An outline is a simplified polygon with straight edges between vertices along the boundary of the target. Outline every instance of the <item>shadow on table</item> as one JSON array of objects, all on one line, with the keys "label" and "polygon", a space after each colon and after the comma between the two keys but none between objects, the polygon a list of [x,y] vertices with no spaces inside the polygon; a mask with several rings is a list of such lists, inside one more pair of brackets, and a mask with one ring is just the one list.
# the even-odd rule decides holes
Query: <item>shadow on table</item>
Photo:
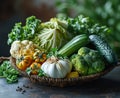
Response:
[{"label": "shadow on table", "polygon": [[23,83],[31,85],[33,88],[33,89],[29,91],[29,90],[27,91],[30,96],[39,96],[35,98],[39,98],[41,95],[41,98],[45,97],[46,98],[50,97],[51,98],[120,98],[120,76],[119,78],[120,71],[120,67],[118,67],[116,68],[108,74],[104,76],[103,77],[93,81],[85,83],[81,85],[71,86],[62,88],[58,87],[44,86],[43,86],[39,84],[35,84],[30,82],[28,78],[27,81],[24,82],[20,81]]},{"label": "shadow on table", "polygon": [[82,85],[78,85],[74,86],[61,88],[57,87],[39,86],[41,85],[31,84],[34,85],[35,88],[38,88],[34,91],[32,92],[36,92],[36,90],[43,91],[47,94],[51,95],[52,94],[63,94],[63,92],[66,96],[66,94],[69,95],[67,94],[71,95],[82,94],[88,94],[86,95],[90,94],[94,94],[92,93],[97,94],[105,94],[116,92],[114,93],[120,92],[120,81],[110,80],[112,79],[99,78],[101,79],[98,79],[94,81],[86,83]]},{"label": "shadow on table", "polygon": [[54,92],[59,93],[64,93],[62,92],[72,94],[76,93],[83,94],[83,93],[86,94],[91,94],[95,93],[96,94],[105,93],[120,92],[120,80],[119,76],[120,72],[120,67],[118,67],[116,68],[108,74],[103,77],[93,81],[85,83],[81,85],[79,85],[68,87],[61,88],[57,87],[43,86],[33,84],[34,86],[35,87],[39,89],[44,90],[45,92],[52,93],[56,93]]}]

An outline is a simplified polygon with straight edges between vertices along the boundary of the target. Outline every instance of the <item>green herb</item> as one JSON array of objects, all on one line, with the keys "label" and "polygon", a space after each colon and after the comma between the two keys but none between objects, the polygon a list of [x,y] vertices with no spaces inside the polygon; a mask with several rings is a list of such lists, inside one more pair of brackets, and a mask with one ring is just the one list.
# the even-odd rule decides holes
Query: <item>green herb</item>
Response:
[{"label": "green herb", "polygon": [[10,33],[8,35],[8,44],[10,45],[11,44],[16,40],[22,40],[20,41],[25,40],[34,40],[34,38],[36,35],[36,33],[38,33],[40,28],[39,27],[39,26],[41,22],[38,18],[37,20],[35,16],[30,16],[32,17],[28,17],[26,20],[26,25],[24,26],[23,27],[21,21],[20,23],[16,23],[14,27]]},{"label": "green herb", "polygon": [[13,83],[18,82],[18,75],[9,75],[6,77],[7,83]]},{"label": "green herb", "polygon": [[8,60],[4,61],[3,62],[0,66],[0,77],[2,78],[6,78],[7,83],[14,83],[18,81],[19,72],[16,70],[11,66],[10,61],[6,61]]},{"label": "green herb", "polygon": [[68,23],[68,31],[73,33],[75,35],[83,34],[84,33],[89,34],[87,35],[94,34],[101,35],[105,33],[109,33],[110,32],[110,28],[109,30],[106,26],[102,26],[99,24],[94,22],[91,18],[83,16],[84,15],[80,15],[75,18],[69,18],[67,19]]},{"label": "green herb", "polygon": [[52,55],[57,56],[58,56],[58,49],[56,48],[52,48],[48,54],[47,56],[48,58],[52,56]]},{"label": "green herb", "polygon": [[32,70],[31,67],[28,67],[26,70],[26,71],[29,76]]},{"label": "green herb", "polygon": [[[43,70],[41,69],[39,69],[38,72],[38,76],[40,77],[45,76],[45,74]],[[26,70],[26,71],[29,76],[32,71],[31,67],[28,67]]]},{"label": "green herb", "polygon": [[52,48],[47,55],[47,59],[48,58],[52,56],[58,57],[59,58],[63,58],[61,59],[65,58],[64,59],[69,57],[65,56],[64,56],[58,53],[58,49],[56,48]]},{"label": "green herb", "polygon": [[45,74],[43,70],[41,68],[38,72],[38,76],[41,77],[45,76]]}]

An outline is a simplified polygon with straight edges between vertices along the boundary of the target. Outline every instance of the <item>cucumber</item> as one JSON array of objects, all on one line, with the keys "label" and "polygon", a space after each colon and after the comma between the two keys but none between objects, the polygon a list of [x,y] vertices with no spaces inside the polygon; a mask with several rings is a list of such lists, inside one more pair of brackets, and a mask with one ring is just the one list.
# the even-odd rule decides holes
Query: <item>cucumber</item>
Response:
[{"label": "cucumber", "polygon": [[101,54],[102,56],[103,54],[103,56],[108,63],[112,65],[117,65],[118,60],[116,55],[113,51],[109,44],[100,36],[96,35],[90,35],[89,38],[90,40],[95,46]]},{"label": "cucumber", "polygon": [[86,46],[84,45],[88,44],[89,40],[89,38],[86,34],[82,34],[80,35],[79,35],[75,37],[62,47],[58,52],[58,54],[60,54],[64,56],[69,56],[74,53],[83,46]]}]

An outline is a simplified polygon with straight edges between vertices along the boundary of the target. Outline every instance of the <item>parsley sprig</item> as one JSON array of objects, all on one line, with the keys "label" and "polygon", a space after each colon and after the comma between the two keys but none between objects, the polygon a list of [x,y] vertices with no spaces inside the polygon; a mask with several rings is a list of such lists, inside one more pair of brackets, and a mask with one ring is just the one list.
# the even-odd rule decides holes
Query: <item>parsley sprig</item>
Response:
[{"label": "parsley sprig", "polygon": [[6,61],[8,60],[5,61],[4,60],[0,66],[0,78],[6,78],[7,83],[14,83],[18,81],[19,72],[12,67],[10,63],[10,61]]}]

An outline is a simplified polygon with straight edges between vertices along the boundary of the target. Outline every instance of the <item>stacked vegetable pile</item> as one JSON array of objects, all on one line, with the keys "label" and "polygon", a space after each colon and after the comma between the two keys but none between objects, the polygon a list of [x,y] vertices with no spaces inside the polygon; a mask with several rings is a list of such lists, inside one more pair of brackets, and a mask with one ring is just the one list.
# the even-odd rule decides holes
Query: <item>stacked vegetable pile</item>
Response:
[{"label": "stacked vegetable pile", "polygon": [[93,22],[90,18],[81,16],[74,18],[67,17],[51,18],[50,21],[44,22],[42,22],[34,16],[29,17],[27,18],[25,26],[22,26],[22,23],[16,23],[14,27],[8,36],[8,44],[12,46],[11,47],[10,52],[12,57],[16,59],[16,67],[20,70],[25,72],[29,75],[36,75],[40,77],[63,78],[76,78],[80,76],[86,76],[98,73],[104,71],[107,67],[117,65],[117,58],[115,54],[112,50],[108,43],[101,37],[102,33],[106,33],[110,30],[104,26],[100,26],[100,25]]}]

